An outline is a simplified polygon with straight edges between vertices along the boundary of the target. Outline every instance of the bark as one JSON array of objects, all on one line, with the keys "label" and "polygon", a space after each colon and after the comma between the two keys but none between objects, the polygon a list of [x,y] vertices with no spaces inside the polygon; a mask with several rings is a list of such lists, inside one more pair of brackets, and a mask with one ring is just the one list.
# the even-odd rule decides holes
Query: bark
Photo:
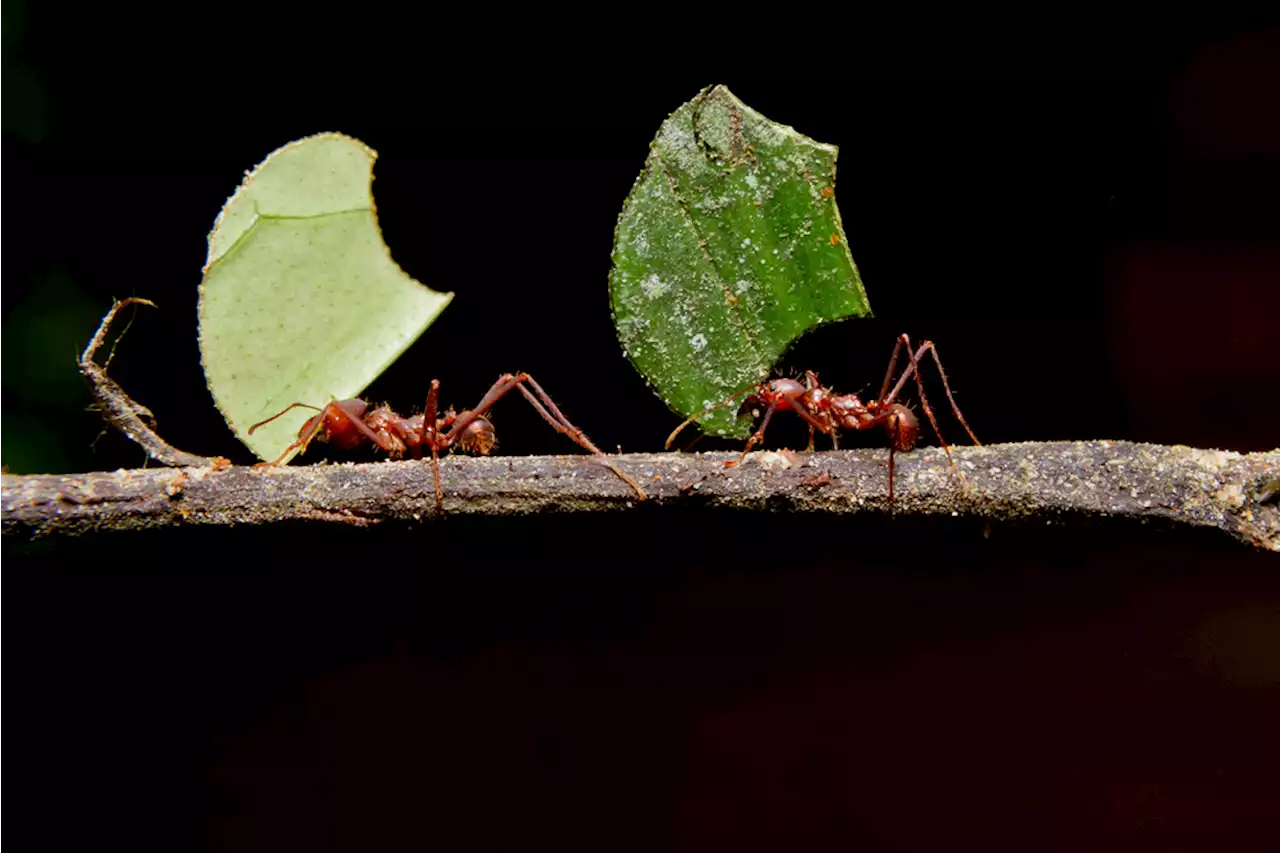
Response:
[{"label": "bark", "polygon": [[[1071,523],[1107,518],[1216,528],[1253,546],[1280,551],[1280,450],[1250,454],[1123,442],[1093,441],[1013,444],[952,448],[965,479],[958,477],[939,448],[897,455],[893,513],[900,517],[965,517],[997,522]],[[430,462],[416,461],[267,468],[226,466],[219,460],[199,467],[3,477],[3,536],[16,539],[199,525],[263,525],[294,521],[362,526],[432,522],[437,516]],[[889,514],[887,450],[854,450],[802,454],[768,451],[750,454],[743,466],[724,468],[733,453],[621,455],[608,458],[645,488],[644,501],[596,456],[453,458],[441,460],[446,515],[510,516],[541,513],[662,512],[674,508],[728,508],[772,513]]]},{"label": "bark", "polygon": [[[724,467],[737,453],[546,457],[447,458],[441,462],[445,514],[502,516],[568,512],[661,511],[699,507],[775,512],[885,515],[1058,523],[1107,518],[1211,527],[1257,547],[1280,551],[1280,450],[1252,454],[1106,441],[1013,444],[954,448],[955,469],[940,448],[896,455],[896,490],[890,500],[887,451],[761,452],[750,454],[742,466]],[[174,448],[153,431],[149,410],[132,400],[94,359],[115,316],[127,304],[153,304],[136,298],[115,303],[78,361],[105,419],[171,468],[61,475],[3,476],[3,537],[20,539],[199,525],[261,525],[299,521],[360,526],[424,522],[441,518],[429,461],[280,467],[233,467],[227,459],[194,455]],[[619,473],[633,479],[646,494],[643,501]]]}]

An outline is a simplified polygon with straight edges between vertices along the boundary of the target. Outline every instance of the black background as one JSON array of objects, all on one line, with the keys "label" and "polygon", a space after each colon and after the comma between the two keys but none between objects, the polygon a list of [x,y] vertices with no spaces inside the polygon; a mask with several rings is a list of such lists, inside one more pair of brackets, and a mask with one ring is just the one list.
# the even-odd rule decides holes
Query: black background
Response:
[{"label": "black background", "polygon": [[[1197,534],[1006,530],[750,518],[696,514],[464,524],[367,535],[293,529],[105,539],[7,550],[10,586],[11,813],[53,849],[86,839],[146,847],[413,849],[931,849],[972,844],[987,849],[1218,849],[1264,843],[1274,799],[1280,646],[1274,561]],[[492,46],[404,71],[353,61],[346,83],[313,80],[308,61],[268,62],[253,38],[230,39],[216,64],[182,37],[159,39],[111,13],[64,19],[55,6],[27,8],[16,36],[6,7],[5,113],[4,462],[15,474],[141,465],[142,451],[99,429],[73,362],[113,296],[154,298],[121,344],[111,372],[182,449],[252,461],[222,422],[203,383],[195,337],[196,291],[211,221],[246,171],[283,142],[323,130],[343,130],[379,151],[374,190],[385,241],[405,271],[456,300],[366,395],[412,411],[437,377],[449,403],[469,405],[501,371],[529,370],[600,446],[655,451],[676,421],[621,355],[609,318],[607,279],[614,221],[662,119],[706,84],[720,81],[764,115],[841,148],[836,201],[877,318],[825,327],[797,344],[782,369],[813,368],[840,390],[877,385],[897,332],[936,341],[967,417],[984,442],[1108,437],[1257,451],[1274,447],[1280,402],[1273,330],[1280,308],[1279,34],[1255,27],[1202,24],[1101,48],[1077,42],[1054,63],[1002,62],[973,43],[942,56],[785,80],[752,63],[670,81],[616,79],[605,67],[555,77]],[[503,454],[574,452],[519,402],[495,412]]]}]

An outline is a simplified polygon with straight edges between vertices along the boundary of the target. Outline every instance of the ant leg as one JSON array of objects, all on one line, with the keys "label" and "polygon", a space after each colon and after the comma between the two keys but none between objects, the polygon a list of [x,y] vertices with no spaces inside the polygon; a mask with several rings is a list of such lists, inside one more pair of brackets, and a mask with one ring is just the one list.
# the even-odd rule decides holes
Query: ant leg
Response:
[{"label": "ant leg", "polygon": [[[905,342],[912,362],[888,396],[882,395],[878,402],[882,405],[893,402],[909,377],[914,373],[921,396],[924,401],[924,392],[921,386],[918,361],[923,358],[926,351],[932,355],[953,412],[964,428],[974,444],[980,446],[981,442],[976,437],[964,418],[955,400],[935,345],[932,341],[926,341],[915,353],[911,355],[909,337],[903,333],[895,347],[894,358],[891,362],[891,369],[901,347]],[[926,403],[926,412],[929,411]]]},{"label": "ant leg", "polygon": [[[359,432],[375,446],[384,451],[389,453],[393,450],[393,446],[381,437],[366,424],[363,418],[352,417],[349,413],[343,411],[354,428]],[[338,402],[332,402],[330,406],[338,406]]]},{"label": "ant leg", "polygon": [[[585,449],[601,457],[604,464],[632,488],[641,500],[647,499],[645,493],[633,479],[607,459],[607,455],[592,443],[581,430],[569,422],[550,397],[533,378],[526,373],[505,374],[498,379],[474,409],[465,411],[458,415],[448,433],[439,438],[441,448],[451,446],[457,435],[478,417],[482,416],[500,399],[514,388],[518,388],[535,409],[553,428],[569,437]],[[536,397],[524,386],[525,382],[531,385],[538,396]]]},{"label": "ant leg", "polygon": [[439,452],[437,445],[433,442],[431,445],[431,451],[434,481],[436,496],[436,509],[438,515],[444,515],[444,505],[443,494],[440,475],[438,454]]},{"label": "ant leg", "polygon": [[[889,477],[889,493],[888,491],[890,513],[892,516],[894,505],[895,471],[895,464],[896,448],[899,442],[898,428],[895,423],[894,433],[890,436]],[[885,410],[862,422],[858,429],[867,429],[888,421],[895,416],[894,412]],[[964,477],[952,460],[952,466],[964,483]],[[950,454],[948,449],[947,453],[950,461]],[[943,447],[947,448],[944,440]]]},{"label": "ant leg", "polygon": [[[917,387],[919,387],[919,381],[917,373],[918,363],[918,358],[922,357],[928,342],[917,353],[912,352],[910,340],[907,334],[903,333],[899,337],[895,344],[894,350],[880,395],[877,399],[877,405],[881,407],[893,403],[909,379],[913,376],[917,376]],[[886,393],[900,352],[905,346],[908,356],[908,364],[890,392]]]},{"label": "ant leg", "polygon": [[315,420],[315,427],[304,437],[300,436],[286,448],[275,461],[258,463],[254,468],[264,468],[277,467],[283,465],[286,458],[296,449],[301,453],[305,452],[310,443],[323,427],[324,417],[330,406],[336,406],[332,402],[322,409],[305,403],[295,402],[282,411],[266,419],[251,426],[247,432],[251,435],[256,429],[273,421],[296,408],[305,408],[315,410],[321,414]]},{"label": "ant leg", "polygon": [[[475,407],[464,411],[455,418],[448,432],[438,436],[439,448],[446,449],[454,443],[458,434],[477,418],[482,416],[499,400],[520,383],[524,379],[510,374],[504,374],[494,383]],[[428,405],[432,404],[432,393],[428,394]],[[434,380],[433,386],[439,385]]]},{"label": "ant leg", "polygon": [[581,446],[602,458],[602,462],[635,491],[639,500],[645,500],[647,496],[637,483],[628,475],[612,463],[603,452],[592,443],[581,430],[572,424],[532,376],[523,373],[518,377],[529,384],[535,391],[537,398],[522,384],[516,385],[522,394],[539,413],[546,420],[558,431],[564,433]]},{"label": "ant leg", "polygon": [[[905,343],[908,349],[910,345],[908,337],[904,334],[896,340],[893,352],[891,356],[877,401],[881,404],[892,402],[892,398],[888,392],[900,353]],[[904,375],[897,388],[894,389],[893,396],[897,394],[901,386],[905,382],[907,372],[905,370]]]},{"label": "ant leg", "polygon": [[[817,374],[810,370],[805,373],[805,385],[807,390],[812,390],[820,385]],[[808,426],[808,442],[806,452],[812,453],[815,449],[815,428],[814,424],[810,422]]]},{"label": "ant leg", "polygon": [[430,384],[423,420],[422,443],[428,444],[431,451],[437,514],[442,516],[444,512],[443,493],[439,468],[439,451],[442,446],[441,437],[438,433],[436,415],[438,406],[439,380],[433,379]]},{"label": "ant leg", "polygon": [[440,380],[433,379],[430,384],[424,411],[423,432],[424,441],[430,438],[434,447],[437,433],[437,415]]},{"label": "ant leg", "polygon": [[737,460],[731,460],[725,463],[725,467],[733,467],[741,464],[747,455],[756,444],[762,442],[765,432],[774,412],[777,410],[777,403],[771,403],[764,416],[760,426],[749,438],[746,446]]},{"label": "ant leg", "polygon": [[[835,429],[819,420],[806,408],[797,401],[793,401],[792,410],[808,423],[810,436],[808,451],[814,451],[814,436],[815,430],[826,433],[829,429],[833,440],[833,445],[838,449]],[[816,381],[816,374],[809,373]]]},{"label": "ant leg", "polygon": [[957,405],[952,394],[945,372],[942,366],[935,345],[929,340],[921,348],[921,352],[927,348],[934,360],[946,394],[955,415],[975,445],[980,446],[981,442],[976,437],[964,418]]},{"label": "ant leg", "polygon": [[726,400],[708,407],[698,414],[687,419],[678,426],[668,437],[664,445],[664,449],[669,449],[676,438],[686,427],[702,418],[711,412],[730,404],[745,392],[761,387],[755,383],[737,391]]},{"label": "ant leg", "polygon": [[573,425],[559,409],[550,397],[533,378],[527,374],[520,374],[521,378],[536,391],[537,399],[522,384],[517,386],[519,390],[544,419],[558,431],[564,434],[589,451],[602,456],[606,455],[591,442],[580,429]]},{"label": "ant leg", "polygon": [[[926,341],[916,352],[912,351],[908,337],[905,333],[900,336],[899,343],[905,346],[912,365],[904,373],[890,398],[897,394],[909,375],[914,375],[915,380],[922,406],[946,455],[951,466],[967,489],[967,481],[952,457],[950,447],[942,435],[936,419],[928,402],[920,375],[919,358],[928,350],[933,349],[932,341]],[[955,407],[954,400],[952,400],[953,409]],[[948,388],[948,398],[950,393]]]},{"label": "ant leg", "polygon": [[[315,433],[311,433],[306,440],[299,439],[290,444],[276,460],[269,462],[261,462],[256,464],[254,468],[271,468],[283,466],[285,460],[293,450],[300,449],[300,452],[304,452]],[[321,428],[317,425],[316,432]]]},{"label": "ant leg", "polygon": [[[932,341],[926,341],[915,353],[911,353],[909,337],[905,333],[899,336],[881,394],[877,401],[880,406],[892,403],[912,375],[916,375],[917,387],[923,399],[924,394],[919,373],[919,361],[928,352],[932,355],[953,412],[964,427],[975,445],[981,445],[964,418],[956,403],[935,345]],[[911,362],[889,394],[885,394],[900,348],[906,346]]]}]

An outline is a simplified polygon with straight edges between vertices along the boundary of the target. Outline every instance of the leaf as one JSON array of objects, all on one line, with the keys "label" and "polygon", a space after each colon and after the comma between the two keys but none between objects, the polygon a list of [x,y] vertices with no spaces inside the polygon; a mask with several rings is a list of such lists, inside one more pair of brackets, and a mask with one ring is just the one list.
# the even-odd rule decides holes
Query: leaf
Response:
[{"label": "leaf", "polygon": [[379,231],[370,188],[376,152],[351,137],[329,132],[293,142],[274,151],[245,180],[214,222],[199,300],[199,338],[206,378],[217,405],[236,435],[261,459],[276,459],[312,412],[300,408],[248,435],[247,428],[296,402],[322,406],[331,400],[356,397],[420,335],[452,299],[453,294],[433,292],[404,273],[391,258]]},{"label": "leaf", "polygon": [[[750,109],[722,86],[707,89],[672,113],[659,129],[644,168],[625,203],[617,224],[610,282],[613,317],[625,353],[658,394],[675,412],[690,418],[746,386],[764,380],[792,342],[818,324],[872,313],[847,244],[834,197],[836,146],[819,143]],[[703,430],[711,434],[744,439],[751,426],[727,406],[702,418]]]}]

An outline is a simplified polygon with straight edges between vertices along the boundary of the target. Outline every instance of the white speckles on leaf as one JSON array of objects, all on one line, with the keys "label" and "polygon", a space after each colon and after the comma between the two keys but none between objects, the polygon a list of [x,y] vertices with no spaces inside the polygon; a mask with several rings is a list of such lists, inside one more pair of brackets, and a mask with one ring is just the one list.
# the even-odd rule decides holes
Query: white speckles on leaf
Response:
[{"label": "white speckles on leaf", "polygon": [[705,335],[699,333],[690,338],[690,345],[694,352],[701,352],[707,346],[707,339]]},{"label": "white speckles on leaf", "polygon": [[641,290],[647,298],[652,299],[659,297],[666,293],[669,289],[670,285],[662,281],[658,275],[654,273],[644,279],[640,283]]}]

